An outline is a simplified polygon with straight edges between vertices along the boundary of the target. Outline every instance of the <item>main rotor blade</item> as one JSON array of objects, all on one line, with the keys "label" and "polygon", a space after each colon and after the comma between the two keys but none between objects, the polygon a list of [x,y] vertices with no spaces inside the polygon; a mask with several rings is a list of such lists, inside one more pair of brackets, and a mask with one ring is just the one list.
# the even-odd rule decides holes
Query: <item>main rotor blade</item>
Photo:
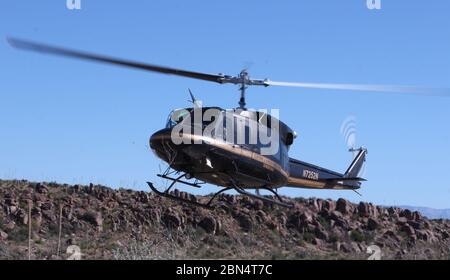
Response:
[{"label": "main rotor blade", "polygon": [[57,55],[105,63],[145,70],[149,71],[162,73],[209,81],[221,83],[220,79],[224,77],[221,75],[208,74],[172,68],[161,66],[130,61],[94,54],[57,47],[34,42],[32,42],[14,38],[7,38],[7,40],[11,46],[20,49],[29,50],[44,53]]},{"label": "main rotor blade", "polygon": [[409,94],[427,95],[436,96],[445,96],[450,97],[450,89],[442,88],[431,88],[408,86],[384,85],[372,85],[350,84],[338,84],[316,83],[307,83],[285,82],[281,82],[266,80],[264,84],[271,86],[279,86],[296,87],[318,89],[343,90],[363,91],[372,92],[398,93]]}]

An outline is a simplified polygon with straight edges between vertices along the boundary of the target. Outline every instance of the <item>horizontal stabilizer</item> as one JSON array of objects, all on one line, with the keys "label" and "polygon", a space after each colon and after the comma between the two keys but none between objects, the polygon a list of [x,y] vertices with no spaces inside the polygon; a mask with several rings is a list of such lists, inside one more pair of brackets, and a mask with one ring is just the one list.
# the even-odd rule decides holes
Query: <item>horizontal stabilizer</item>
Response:
[{"label": "horizontal stabilizer", "polygon": [[355,181],[358,182],[362,181],[366,181],[366,179],[358,177],[349,177],[347,178],[343,177],[345,178],[331,178],[319,179],[319,181],[324,182],[328,182],[332,183],[339,182],[351,182]]}]

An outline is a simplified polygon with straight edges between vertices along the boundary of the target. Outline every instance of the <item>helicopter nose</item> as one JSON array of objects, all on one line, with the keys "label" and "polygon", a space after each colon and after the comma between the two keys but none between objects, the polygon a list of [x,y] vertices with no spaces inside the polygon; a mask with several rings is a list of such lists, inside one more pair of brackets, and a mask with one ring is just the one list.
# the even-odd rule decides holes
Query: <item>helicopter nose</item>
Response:
[{"label": "helicopter nose", "polygon": [[159,148],[162,144],[163,141],[167,140],[167,136],[171,137],[170,136],[170,135],[166,129],[164,129],[156,132],[152,135],[151,136],[149,140],[150,147],[153,149],[155,149]]},{"label": "helicopter nose", "polygon": [[156,132],[152,135],[151,136],[149,140],[149,145],[154,154],[159,157],[164,154],[164,146],[165,142],[170,141],[170,139],[171,133],[169,129],[163,129]]}]

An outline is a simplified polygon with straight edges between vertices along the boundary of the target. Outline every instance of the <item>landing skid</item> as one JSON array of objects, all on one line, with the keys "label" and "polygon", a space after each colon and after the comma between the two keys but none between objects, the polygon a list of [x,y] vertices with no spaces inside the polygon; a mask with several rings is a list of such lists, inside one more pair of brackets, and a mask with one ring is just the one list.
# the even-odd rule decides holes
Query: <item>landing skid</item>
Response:
[{"label": "landing skid", "polygon": [[239,193],[243,195],[247,195],[247,196],[267,202],[273,204],[288,208],[291,208],[295,206],[293,204],[285,203],[281,198],[273,189],[267,188],[261,188],[259,189],[264,189],[269,191],[269,192],[273,193],[278,200],[271,199],[263,196],[251,193],[239,187],[235,187],[234,189]]},{"label": "landing skid", "polygon": [[155,188],[153,184],[151,182],[147,182],[147,183],[151,189],[153,191],[159,195],[165,197],[178,201],[182,202],[196,206],[203,207],[209,209],[214,209],[212,208],[211,204],[215,197],[219,194],[232,188],[225,188],[214,194],[214,196],[206,203],[202,203],[195,201],[186,199],[173,195],[166,191],[162,192]]},{"label": "landing skid", "polygon": [[171,173],[167,170],[162,174],[156,174],[160,177],[172,181],[172,183],[163,191],[159,191],[151,182],[147,182],[147,183],[152,191],[161,196],[196,206],[212,209],[213,208],[211,205],[215,198],[220,194],[226,191],[231,190],[236,190],[239,194],[248,196],[257,199],[261,200],[265,202],[277,205],[288,208],[292,208],[294,205],[287,203],[283,202],[282,198],[272,189],[267,187],[258,188],[266,190],[274,194],[274,196],[279,200],[275,200],[258,194],[254,194],[247,191],[243,188],[239,186],[232,179],[231,182],[233,186],[229,187],[225,187],[218,191],[211,197],[207,203],[201,203],[196,201],[183,198],[173,195],[170,191],[173,186],[177,183],[185,184],[192,187],[201,188],[201,184],[196,181],[192,183],[182,180],[188,174],[184,173],[175,178],[169,176]]}]

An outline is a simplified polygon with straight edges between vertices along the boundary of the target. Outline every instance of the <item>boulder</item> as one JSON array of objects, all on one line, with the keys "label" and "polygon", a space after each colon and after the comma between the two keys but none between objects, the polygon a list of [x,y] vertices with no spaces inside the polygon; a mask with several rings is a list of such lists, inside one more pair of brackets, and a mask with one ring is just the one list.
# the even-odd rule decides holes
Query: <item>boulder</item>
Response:
[{"label": "boulder", "polygon": [[342,198],[339,198],[336,203],[336,210],[343,214],[349,214],[351,211],[351,203],[346,200]]},{"label": "boulder", "polygon": [[7,231],[10,231],[14,229],[16,225],[17,224],[13,221],[9,221],[9,222],[4,223],[2,226],[3,229]]},{"label": "boulder", "polygon": [[316,237],[317,238],[321,240],[328,240],[328,234],[324,229],[320,227],[316,227],[314,232]]},{"label": "boulder", "polygon": [[423,229],[424,227],[423,223],[419,222],[415,220],[409,220],[407,223],[412,227],[417,230],[418,229]]},{"label": "boulder", "polygon": [[46,202],[42,203],[42,204],[40,208],[43,210],[50,210],[54,207],[53,206],[51,202]]},{"label": "boulder", "polygon": [[343,218],[343,214],[342,216],[341,212],[337,211],[332,211],[331,213],[330,211],[329,218],[332,220],[336,221]]},{"label": "boulder", "polygon": [[431,231],[427,230],[417,230],[416,233],[418,239],[428,242],[428,243],[432,243],[437,241],[437,239]]},{"label": "boulder", "polygon": [[367,222],[367,228],[372,231],[378,229],[379,227],[380,226],[378,221],[372,218],[369,218]]},{"label": "boulder", "polygon": [[175,213],[169,212],[165,212],[162,217],[161,219],[164,224],[168,227],[175,229],[178,229],[181,225],[182,222],[180,217]]},{"label": "boulder", "polygon": [[267,222],[268,218],[266,213],[262,210],[258,210],[256,213],[256,218],[258,222],[258,223],[262,224]]},{"label": "boulder", "polygon": [[297,211],[289,215],[287,220],[288,224],[294,227],[300,232],[304,232],[304,230],[307,226],[308,224],[312,223],[314,219],[312,214],[309,212],[303,212]]},{"label": "boulder", "polygon": [[260,199],[255,199],[252,206],[253,208],[253,209],[257,210],[261,210],[264,208],[264,204],[263,201],[259,200]]},{"label": "boulder", "polygon": [[202,218],[199,223],[198,225],[208,233],[214,234],[216,232],[216,228],[217,222],[215,218],[211,216],[207,216],[203,218]]},{"label": "boulder", "polygon": [[323,200],[321,199],[313,198],[309,200],[309,204],[313,207],[313,210],[317,212],[322,210],[322,202]]},{"label": "boulder", "polygon": [[246,231],[250,231],[253,227],[253,222],[250,216],[246,214],[240,213],[236,218],[241,228]]},{"label": "boulder", "polygon": [[362,251],[358,243],[354,242],[351,242],[352,251],[355,252],[360,253]]},{"label": "boulder", "polygon": [[329,214],[330,224],[332,226],[337,226],[342,228],[346,230],[349,228],[349,223],[343,215],[338,211],[333,211]]},{"label": "boulder", "polygon": [[81,188],[80,185],[77,184],[73,186],[73,192],[77,193],[80,192]]},{"label": "boulder", "polygon": [[354,249],[353,249],[352,245],[351,245],[347,243],[341,243],[343,244],[339,244],[338,249],[340,251],[341,251],[345,253],[349,253],[353,252]]},{"label": "boulder", "polygon": [[397,220],[397,224],[399,225],[403,225],[407,223],[408,222],[407,218],[403,217],[399,217]]},{"label": "boulder", "polygon": [[386,238],[392,239],[396,241],[396,242],[400,242],[400,238],[399,237],[395,232],[391,230],[388,230],[384,232],[383,235]]},{"label": "boulder", "polygon": [[405,232],[409,237],[415,235],[415,231],[410,225],[406,224],[401,227],[401,231]]},{"label": "boulder", "polygon": [[5,205],[10,206],[18,206],[18,202],[15,198],[9,197],[7,198],[5,198]]},{"label": "boulder", "polygon": [[416,211],[415,210],[412,214],[412,219],[415,221],[419,221],[423,220],[423,217],[420,212]]},{"label": "boulder", "polygon": [[404,217],[408,220],[413,220],[414,218],[413,212],[408,209],[403,209],[399,214],[400,217]]},{"label": "boulder", "polygon": [[9,235],[5,232],[0,230],[0,240],[7,240],[8,236]]},{"label": "boulder", "polygon": [[325,200],[321,202],[323,203],[322,204],[321,211],[325,211],[329,212],[334,210],[336,207],[336,203],[334,201],[330,200]]},{"label": "boulder", "polygon": [[368,203],[360,202],[357,209],[358,209],[358,214],[359,212],[360,216],[370,216],[370,212],[369,205]]},{"label": "boulder", "polygon": [[304,212],[300,215],[299,219],[303,222],[311,223],[313,220],[314,219],[313,215],[309,212]]},{"label": "boulder", "polygon": [[48,188],[45,184],[39,183],[38,182],[35,186],[35,189],[37,193],[43,194],[47,194],[48,192]]},{"label": "boulder", "polygon": [[99,231],[102,231],[103,224],[103,220],[102,216],[100,212],[92,211],[86,211],[81,217],[81,219],[86,221],[97,227],[98,232]]}]

